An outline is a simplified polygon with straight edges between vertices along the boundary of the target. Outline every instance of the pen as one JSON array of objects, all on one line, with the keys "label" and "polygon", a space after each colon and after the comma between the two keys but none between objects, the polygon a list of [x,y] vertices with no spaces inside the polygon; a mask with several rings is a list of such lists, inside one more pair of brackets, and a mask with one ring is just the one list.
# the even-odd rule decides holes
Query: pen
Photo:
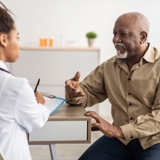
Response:
[{"label": "pen", "polygon": [[38,85],[39,85],[40,79],[38,79],[34,92],[36,92]]}]

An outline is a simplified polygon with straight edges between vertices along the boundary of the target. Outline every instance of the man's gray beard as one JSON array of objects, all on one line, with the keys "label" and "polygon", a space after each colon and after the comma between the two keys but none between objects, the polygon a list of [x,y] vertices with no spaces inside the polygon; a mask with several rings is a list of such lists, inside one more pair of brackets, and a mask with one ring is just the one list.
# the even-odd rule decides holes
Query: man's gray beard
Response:
[{"label": "man's gray beard", "polygon": [[117,50],[117,57],[120,59],[126,59],[128,54],[125,50],[125,53],[121,54],[119,50]]}]

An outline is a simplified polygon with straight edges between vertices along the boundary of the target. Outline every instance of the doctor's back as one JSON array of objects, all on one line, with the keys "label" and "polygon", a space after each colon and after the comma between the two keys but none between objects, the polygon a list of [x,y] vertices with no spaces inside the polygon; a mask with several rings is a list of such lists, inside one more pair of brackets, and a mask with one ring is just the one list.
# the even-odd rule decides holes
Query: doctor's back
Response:
[{"label": "doctor's back", "polygon": [[42,127],[48,119],[50,111],[41,103],[42,96],[37,92],[35,97],[35,95],[26,78],[19,78],[12,75],[8,70],[4,62],[15,62],[19,56],[19,45],[18,41],[19,37],[19,34],[15,25],[14,21],[10,15],[6,7],[0,2],[1,6],[0,7],[0,149],[7,160],[31,160],[26,133],[27,132],[29,133]]}]

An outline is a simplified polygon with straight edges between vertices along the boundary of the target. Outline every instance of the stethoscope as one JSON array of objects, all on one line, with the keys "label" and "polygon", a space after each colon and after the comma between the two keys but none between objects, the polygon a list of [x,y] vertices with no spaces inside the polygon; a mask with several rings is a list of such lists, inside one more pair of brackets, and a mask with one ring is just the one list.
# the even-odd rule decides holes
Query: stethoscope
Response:
[{"label": "stethoscope", "polygon": [[2,68],[0,68],[0,70],[5,72],[11,74],[10,72]]}]

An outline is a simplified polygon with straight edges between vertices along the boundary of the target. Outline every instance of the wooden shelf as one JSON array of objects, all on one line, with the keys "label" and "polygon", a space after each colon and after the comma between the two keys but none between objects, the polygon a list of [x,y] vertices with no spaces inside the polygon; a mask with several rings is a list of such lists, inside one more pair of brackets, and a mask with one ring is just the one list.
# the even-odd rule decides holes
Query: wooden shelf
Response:
[{"label": "wooden shelf", "polygon": [[96,47],[35,47],[37,46],[33,47],[27,46],[23,46],[19,48],[22,50],[57,50],[64,51],[62,50],[69,51],[73,51],[71,50],[75,51],[79,51],[77,50],[82,51],[100,51],[100,48]]}]

